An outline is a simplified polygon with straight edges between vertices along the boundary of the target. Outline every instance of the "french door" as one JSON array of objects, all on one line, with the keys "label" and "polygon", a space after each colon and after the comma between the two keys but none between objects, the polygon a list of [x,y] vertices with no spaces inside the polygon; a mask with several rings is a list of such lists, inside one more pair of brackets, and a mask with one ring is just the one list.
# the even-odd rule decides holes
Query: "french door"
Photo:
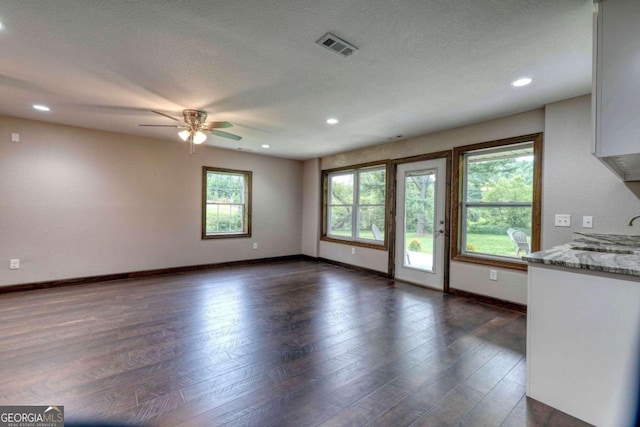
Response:
[{"label": "french door", "polygon": [[395,278],[422,286],[444,290],[444,280],[446,237],[445,217],[446,213],[446,157],[429,160],[399,164],[397,168],[396,187]]}]

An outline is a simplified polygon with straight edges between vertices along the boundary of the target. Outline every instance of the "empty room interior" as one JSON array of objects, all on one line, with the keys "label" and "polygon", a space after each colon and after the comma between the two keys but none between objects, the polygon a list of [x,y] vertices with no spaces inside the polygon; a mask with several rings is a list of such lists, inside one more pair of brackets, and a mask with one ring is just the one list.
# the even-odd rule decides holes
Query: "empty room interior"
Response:
[{"label": "empty room interior", "polygon": [[346,1],[136,1],[26,0],[0,3],[0,362],[0,422],[19,421],[25,409],[55,411],[69,426],[98,421],[110,425],[180,426],[636,426],[640,378],[640,16],[637,0]]}]

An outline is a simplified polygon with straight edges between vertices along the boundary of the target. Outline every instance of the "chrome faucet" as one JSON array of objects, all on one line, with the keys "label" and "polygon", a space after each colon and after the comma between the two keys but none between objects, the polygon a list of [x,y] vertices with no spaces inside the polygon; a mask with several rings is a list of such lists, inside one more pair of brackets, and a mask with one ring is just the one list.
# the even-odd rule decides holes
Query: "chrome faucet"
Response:
[{"label": "chrome faucet", "polygon": [[633,226],[634,221],[639,218],[640,218],[640,215],[637,215],[631,218],[630,219],[628,223],[629,226]]}]

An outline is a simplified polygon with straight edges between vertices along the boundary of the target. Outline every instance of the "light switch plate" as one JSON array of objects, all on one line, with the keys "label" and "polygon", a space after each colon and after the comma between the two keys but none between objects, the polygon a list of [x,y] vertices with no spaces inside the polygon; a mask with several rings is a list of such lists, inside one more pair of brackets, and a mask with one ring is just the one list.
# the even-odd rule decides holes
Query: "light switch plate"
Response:
[{"label": "light switch plate", "polygon": [[11,141],[14,142],[19,142],[20,140],[20,134],[15,132],[12,132],[11,135]]}]

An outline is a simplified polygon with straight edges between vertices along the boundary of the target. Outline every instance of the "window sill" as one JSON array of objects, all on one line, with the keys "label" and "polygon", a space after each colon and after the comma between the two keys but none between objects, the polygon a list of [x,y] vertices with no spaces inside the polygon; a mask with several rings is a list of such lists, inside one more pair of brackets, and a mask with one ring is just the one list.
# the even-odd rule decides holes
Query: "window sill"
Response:
[{"label": "window sill", "polygon": [[475,256],[459,254],[452,256],[452,260],[496,267],[523,271],[527,271],[528,266],[525,261],[516,261],[518,260],[511,261],[503,259],[478,256]]},{"label": "window sill", "polygon": [[381,250],[388,250],[387,246],[386,241],[382,242],[378,244],[370,242],[358,240],[352,240],[335,238],[327,236],[321,236],[319,240],[329,242],[353,246],[364,247],[372,249]]},{"label": "window sill", "polygon": [[242,238],[251,237],[251,233],[230,233],[226,234],[213,234],[203,235],[202,238],[203,240],[216,239],[237,238]]}]

